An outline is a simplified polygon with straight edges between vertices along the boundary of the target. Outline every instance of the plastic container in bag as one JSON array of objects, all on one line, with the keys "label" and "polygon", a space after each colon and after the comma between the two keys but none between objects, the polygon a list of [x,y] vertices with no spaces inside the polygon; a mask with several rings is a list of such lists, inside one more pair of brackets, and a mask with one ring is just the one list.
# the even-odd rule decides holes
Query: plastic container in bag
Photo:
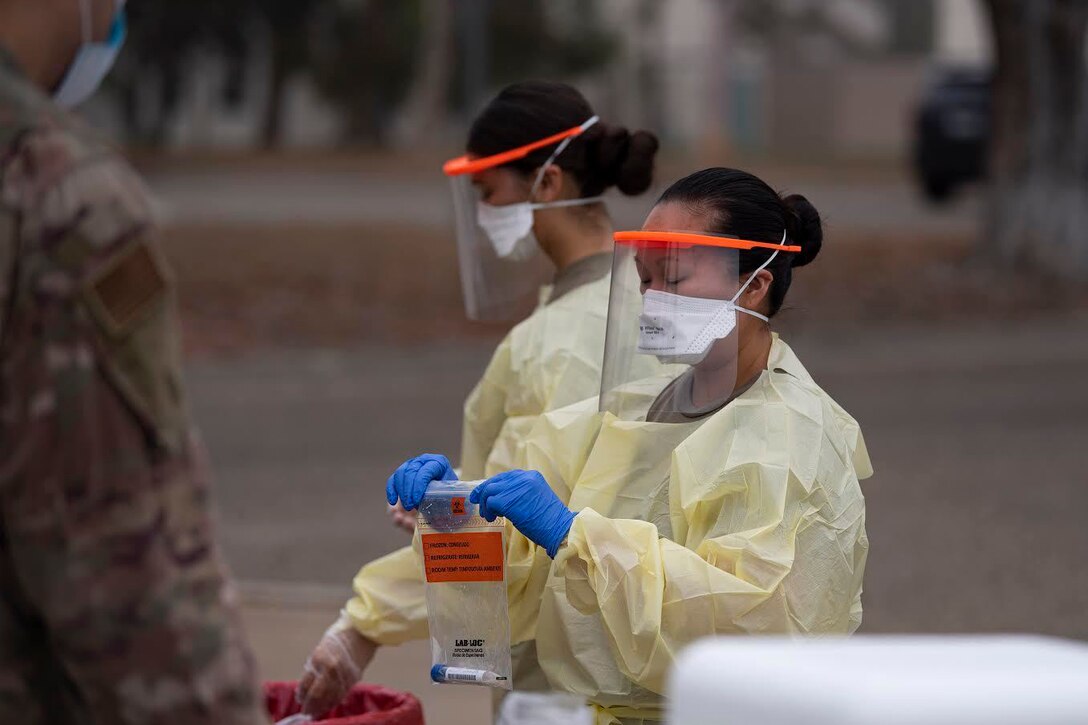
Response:
[{"label": "plastic container in bag", "polygon": [[469,494],[481,482],[435,481],[430,484],[418,510],[432,659],[431,679],[437,683],[482,685],[511,690],[510,628],[506,586],[505,553],[505,519],[488,522],[479,515],[478,506],[469,502]]}]

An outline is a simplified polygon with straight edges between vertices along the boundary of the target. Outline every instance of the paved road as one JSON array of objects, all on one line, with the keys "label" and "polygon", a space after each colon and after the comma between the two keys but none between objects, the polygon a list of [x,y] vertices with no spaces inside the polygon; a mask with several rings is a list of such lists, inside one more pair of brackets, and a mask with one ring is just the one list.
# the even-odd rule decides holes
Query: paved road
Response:
[{"label": "paved road", "polygon": [[[866,484],[871,554],[866,582],[866,631],[971,631],[1026,630],[1088,637],[1088,527],[1083,524],[1088,505],[1088,318],[998,324],[884,329],[812,329],[788,336],[817,379],[862,422],[878,474]],[[488,358],[486,345],[421,349],[361,349],[349,352],[279,353],[227,362],[203,362],[189,370],[193,404],[215,459],[226,549],[238,575],[245,580],[328,584],[344,591],[358,565],[405,542],[386,522],[382,494],[385,478],[398,462],[414,452],[457,450],[460,403]]]},{"label": "paved road", "polygon": [[193,403],[215,463],[224,521],[223,534],[237,573],[245,579],[347,583],[362,561],[400,546],[405,539],[386,524],[384,486],[392,465],[421,450],[452,451],[459,445],[460,405],[485,363],[489,352],[483,347],[462,348],[447,347],[437,351],[365,349],[349,353],[286,353],[234,362],[196,365],[190,372]]},{"label": "paved road", "polygon": [[[211,169],[160,171],[148,175],[168,220],[196,223],[269,224],[295,222],[324,224],[373,223],[409,223],[449,229],[451,214],[447,182],[438,174],[432,177],[391,176],[369,172],[279,170],[267,171]],[[797,183],[788,178],[768,177],[770,183],[807,196],[821,211],[832,228],[848,223],[852,230],[880,232],[907,230],[931,233],[970,232],[977,217],[977,202],[973,197],[945,208],[934,208],[922,202],[913,185],[907,179],[886,179],[867,182],[826,180]],[[635,200],[612,193],[610,203],[618,226],[640,225],[652,200],[663,190],[663,186]]]}]

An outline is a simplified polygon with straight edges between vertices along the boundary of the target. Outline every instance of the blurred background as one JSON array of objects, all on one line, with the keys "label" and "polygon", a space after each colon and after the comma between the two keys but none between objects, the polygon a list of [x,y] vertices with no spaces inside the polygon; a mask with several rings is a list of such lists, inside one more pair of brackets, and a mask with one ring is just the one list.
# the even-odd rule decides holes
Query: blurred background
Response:
[{"label": "blurred background", "polygon": [[[467,125],[489,97],[509,81],[540,77],[575,83],[606,121],[653,130],[663,140],[656,191],[687,172],[713,165],[744,167],[783,191],[805,194],[826,217],[826,242],[819,262],[799,273],[778,326],[822,385],[862,422],[877,473],[866,485],[871,552],[867,572],[864,632],[1030,631],[1088,638],[1088,455],[1088,76],[1084,60],[1088,3],[1074,0],[143,0],[131,3],[131,39],[112,86],[87,110],[93,121],[125,144],[159,196],[169,252],[180,282],[193,407],[215,462],[223,542],[242,588],[250,630],[267,677],[292,678],[344,599],[358,565],[408,542],[387,523],[381,489],[402,458],[426,450],[457,455],[462,403],[505,329],[464,321],[443,160],[462,152]],[[427,648],[415,646],[383,654],[370,678],[422,693],[429,711],[451,713],[440,722],[483,722],[486,695],[426,686]],[[656,196],[611,200],[618,227],[638,227]]]}]

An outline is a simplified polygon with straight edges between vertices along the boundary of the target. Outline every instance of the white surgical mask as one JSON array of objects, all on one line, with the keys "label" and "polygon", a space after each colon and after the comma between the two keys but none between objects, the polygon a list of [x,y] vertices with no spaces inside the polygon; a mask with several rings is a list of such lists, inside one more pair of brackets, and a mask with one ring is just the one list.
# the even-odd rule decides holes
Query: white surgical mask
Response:
[{"label": "white surgical mask", "polygon": [[[738,311],[767,322],[768,318],[760,313],[741,307],[736,304],[758,273],[769,265],[780,251],[776,250],[757,270],[755,270],[733,298],[724,300],[692,297],[648,289],[643,296],[643,309],[639,320],[640,332],[638,353],[656,356],[663,363],[697,364],[705,358],[716,341],[726,337],[736,329]],[[786,237],[784,232],[781,244],[785,245]]]},{"label": "white surgical mask", "polygon": [[54,99],[59,105],[69,108],[79,105],[93,95],[113,67],[127,36],[127,23],[124,8],[125,0],[114,0],[116,8],[109,35],[105,41],[97,42],[93,40],[93,18],[91,0],[80,0],[82,31],[82,43],[65,76],[54,93]]},{"label": "white surgical mask", "polygon": [[[599,202],[603,197],[598,197],[565,200],[543,203],[534,203],[529,201],[503,205],[492,205],[482,201],[477,202],[477,223],[487,236],[499,257],[519,262],[533,255],[539,248],[532,231],[535,210],[583,205]],[[562,141],[539,171],[530,190],[529,199],[533,197],[542,180],[546,170],[574,138],[570,137]],[[582,132],[598,122],[598,117],[594,116],[581,125]]]},{"label": "white surgical mask", "polygon": [[499,257],[518,261],[528,258],[539,248],[532,232],[535,210],[588,204],[598,202],[602,197],[595,197],[544,203],[534,203],[524,202],[505,205],[493,205],[480,201],[477,205],[477,222],[487,236]]}]

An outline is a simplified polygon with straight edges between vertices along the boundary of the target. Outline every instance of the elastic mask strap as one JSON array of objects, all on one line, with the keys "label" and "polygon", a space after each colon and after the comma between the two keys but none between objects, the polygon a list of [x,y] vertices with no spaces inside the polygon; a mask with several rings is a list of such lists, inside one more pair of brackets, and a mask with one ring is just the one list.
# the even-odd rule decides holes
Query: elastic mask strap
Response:
[{"label": "elastic mask strap", "polygon": [[563,200],[552,202],[530,204],[530,208],[534,210],[552,208],[570,207],[595,203],[603,200],[604,196],[591,197]]},{"label": "elastic mask strap", "polygon": [[734,309],[738,312],[742,312],[756,318],[769,323],[769,318],[766,316],[754,311],[741,307],[734,305]]},{"label": "elastic mask strap", "polygon": [[568,147],[571,142],[599,121],[599,116],[595,115],[579,126],[579,133],[565,138],[556,148],[545,163],[541,167],[531,188],[529,196],[530,200],[541,182],[546,170],[564,150]]},{"label": "elastic mask strap", "polygon": [[[732,299],[731,301],[734,305],[736,310],[745,313],[762,320],[769,323],[769,318],[757,312],[742,307],[736,306],[736,303],[754,280],[759,271],[766,269],[777,256],[781,250],[776,249],[768,259],[754,271],[750,275],[744,284]],[[787,238],[787,232],[784,230],[780,246],[784,246]]]}]

